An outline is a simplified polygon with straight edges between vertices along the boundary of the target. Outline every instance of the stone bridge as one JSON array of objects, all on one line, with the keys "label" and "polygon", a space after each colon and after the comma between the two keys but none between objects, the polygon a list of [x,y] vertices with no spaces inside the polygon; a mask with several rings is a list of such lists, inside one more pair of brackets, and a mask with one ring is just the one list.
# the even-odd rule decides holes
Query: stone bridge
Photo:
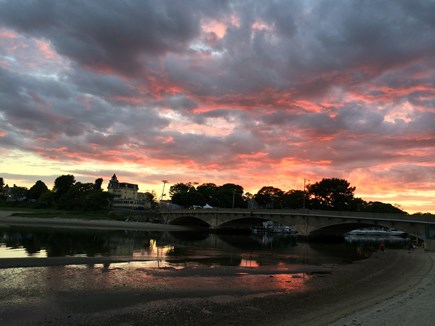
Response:
[{"label": "stone bridge", "polygon": [[413,236],[425,241],[425,246],[429,249],[435,249],[435,219],[431,219],[403,214],[391,214],[333,211],[325,211],[301,209],[297,210],[281,209],[269,209],[265,210],[259,209],[199,209],[195,210],[185,209],[163,210],[160,212],[165,224],[195,224],[207,226],[211,229],[215,229],[224,228],[228,226],[236,227],[241,226],[253,225],[263,220],[270,220],[285,225],[294,227],[300,236],[311,238],[319,236],[336,236],[341,237],[347,232],[353,229],[370,226],[379,226],[399,229]]}]

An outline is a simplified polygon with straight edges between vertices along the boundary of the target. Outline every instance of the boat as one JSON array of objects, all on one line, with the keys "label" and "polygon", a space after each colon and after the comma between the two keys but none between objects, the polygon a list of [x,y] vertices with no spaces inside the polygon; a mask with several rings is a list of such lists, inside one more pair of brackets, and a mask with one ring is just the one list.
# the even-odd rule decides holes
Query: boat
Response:
[{"label": "boat", "polygon": [[353,230],[347,233],[346,232],[346,236],[352,236],[381,237],[392,237],[390,236],[398,237],[402,237],[406,236],[406,233],[402,231],[395,228],[394,228],[393,228],[371,227],[373,228],[361,228]]},{"label": "boat", "polygon": [[275,222],[269,221],[265,221],[258,225],[251,227],[251,231],[256,234],[261,233],[275,233],[292,234],[296,234],[296,230],[293,228],[289,226],[278,224],[273,223]]}]

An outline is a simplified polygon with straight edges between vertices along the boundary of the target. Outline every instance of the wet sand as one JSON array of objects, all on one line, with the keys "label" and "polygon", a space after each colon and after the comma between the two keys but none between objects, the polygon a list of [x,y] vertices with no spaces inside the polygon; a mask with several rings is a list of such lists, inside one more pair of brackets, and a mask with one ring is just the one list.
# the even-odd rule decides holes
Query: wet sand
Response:
[{"label": "wet sand", "polygon": [[[435,296],[435,254],[418,249],[411,252],[404,250],[388,250],[384,252],[376,252],[371,258],[343,266],[325,266],[331,273],[313,273],[306,281],[306,286],[304,291],[238,293],[231,290],[231,286],[219,288],[192,289],[187,286],[185,290],[175,291],[168,286],[164,295],[158,295],[160,288],[153,297],[138,288],[110,288],[103,291],[97,288],[74,294],[62,289],[46,294],[46,297],[26,296],[25,292],[14,295],[19,297],[11,301],[9,297],[0,295],[0,324],[5,325],[411,325],[432,325],[435,318],[433,303]],[[3,269],[4,273],[31,270],[24,268],[13,268],[14,264],[10,262],[12,268]],[[225,282],[225,274],[229,270],[212,271]],[[198,271],[191,271],[194,280]],[[6,275],[0,282],[9,282]],[[273,278],[277,276],[272,273],[266,277]],[[56,294],[56,298],[50,298],[51,293]],[[68,259],[64,258],[63,263],[68,264]]]}]

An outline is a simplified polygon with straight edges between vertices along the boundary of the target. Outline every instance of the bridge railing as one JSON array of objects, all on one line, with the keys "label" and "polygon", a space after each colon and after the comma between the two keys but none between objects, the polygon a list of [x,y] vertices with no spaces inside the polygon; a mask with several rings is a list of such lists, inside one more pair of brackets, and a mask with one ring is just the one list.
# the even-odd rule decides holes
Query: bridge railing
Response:
[{"label": "bridge railing", "polygon": [[274,216],[279,215],[288,215],[325,217],[344,218],[378,219],[387,220],[412,222],[435,223],[435,217],[423,215],[396,214],[386,213],[355,212],[347,211],[312,210],[306,209],[265,209],[225,208],[210,208],[208,209],[201,208],[197,209],[162,209],[161,213],[170,215],[175,214],[186,213],[186,215],[211,214],[225,214],[244,215],[249,214],[253,216],[264,215]]}]

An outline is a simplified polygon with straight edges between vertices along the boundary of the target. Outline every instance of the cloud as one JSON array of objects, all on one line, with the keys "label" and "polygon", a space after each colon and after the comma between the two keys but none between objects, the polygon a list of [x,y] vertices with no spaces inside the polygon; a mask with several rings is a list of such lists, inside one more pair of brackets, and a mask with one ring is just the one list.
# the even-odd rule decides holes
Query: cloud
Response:
[{"label": "cloud", "polygon": [[[10,150],[19,149],[54,162],[90,162],[113,163],[138,166],[135,173],[150,182],[162,178],[162,169],[168,167],[174,178],[203,177],[235,178],[252,186],[274,179],[287,179],[291,185],[303,174],[318,177],[350,176],[360,182],[356,172],[370,171],[372,179],[381,170],[386,183],[397,186],[396,177],[415,174],[428,175],[433,167],[435,116],[435,64],[434,3],[426,1],[397,1],[367,2],[340,0],[331,5],[330,1],[162,1],[106,1],[102,3],[76,0],[61,2],[48,0],[6,1],[0,3],[0,148]],[[397,173],[399,164],[402,170],[409,166],[410,173]],[[433,185],[433,180],[425,178],[425,185]]]}]

